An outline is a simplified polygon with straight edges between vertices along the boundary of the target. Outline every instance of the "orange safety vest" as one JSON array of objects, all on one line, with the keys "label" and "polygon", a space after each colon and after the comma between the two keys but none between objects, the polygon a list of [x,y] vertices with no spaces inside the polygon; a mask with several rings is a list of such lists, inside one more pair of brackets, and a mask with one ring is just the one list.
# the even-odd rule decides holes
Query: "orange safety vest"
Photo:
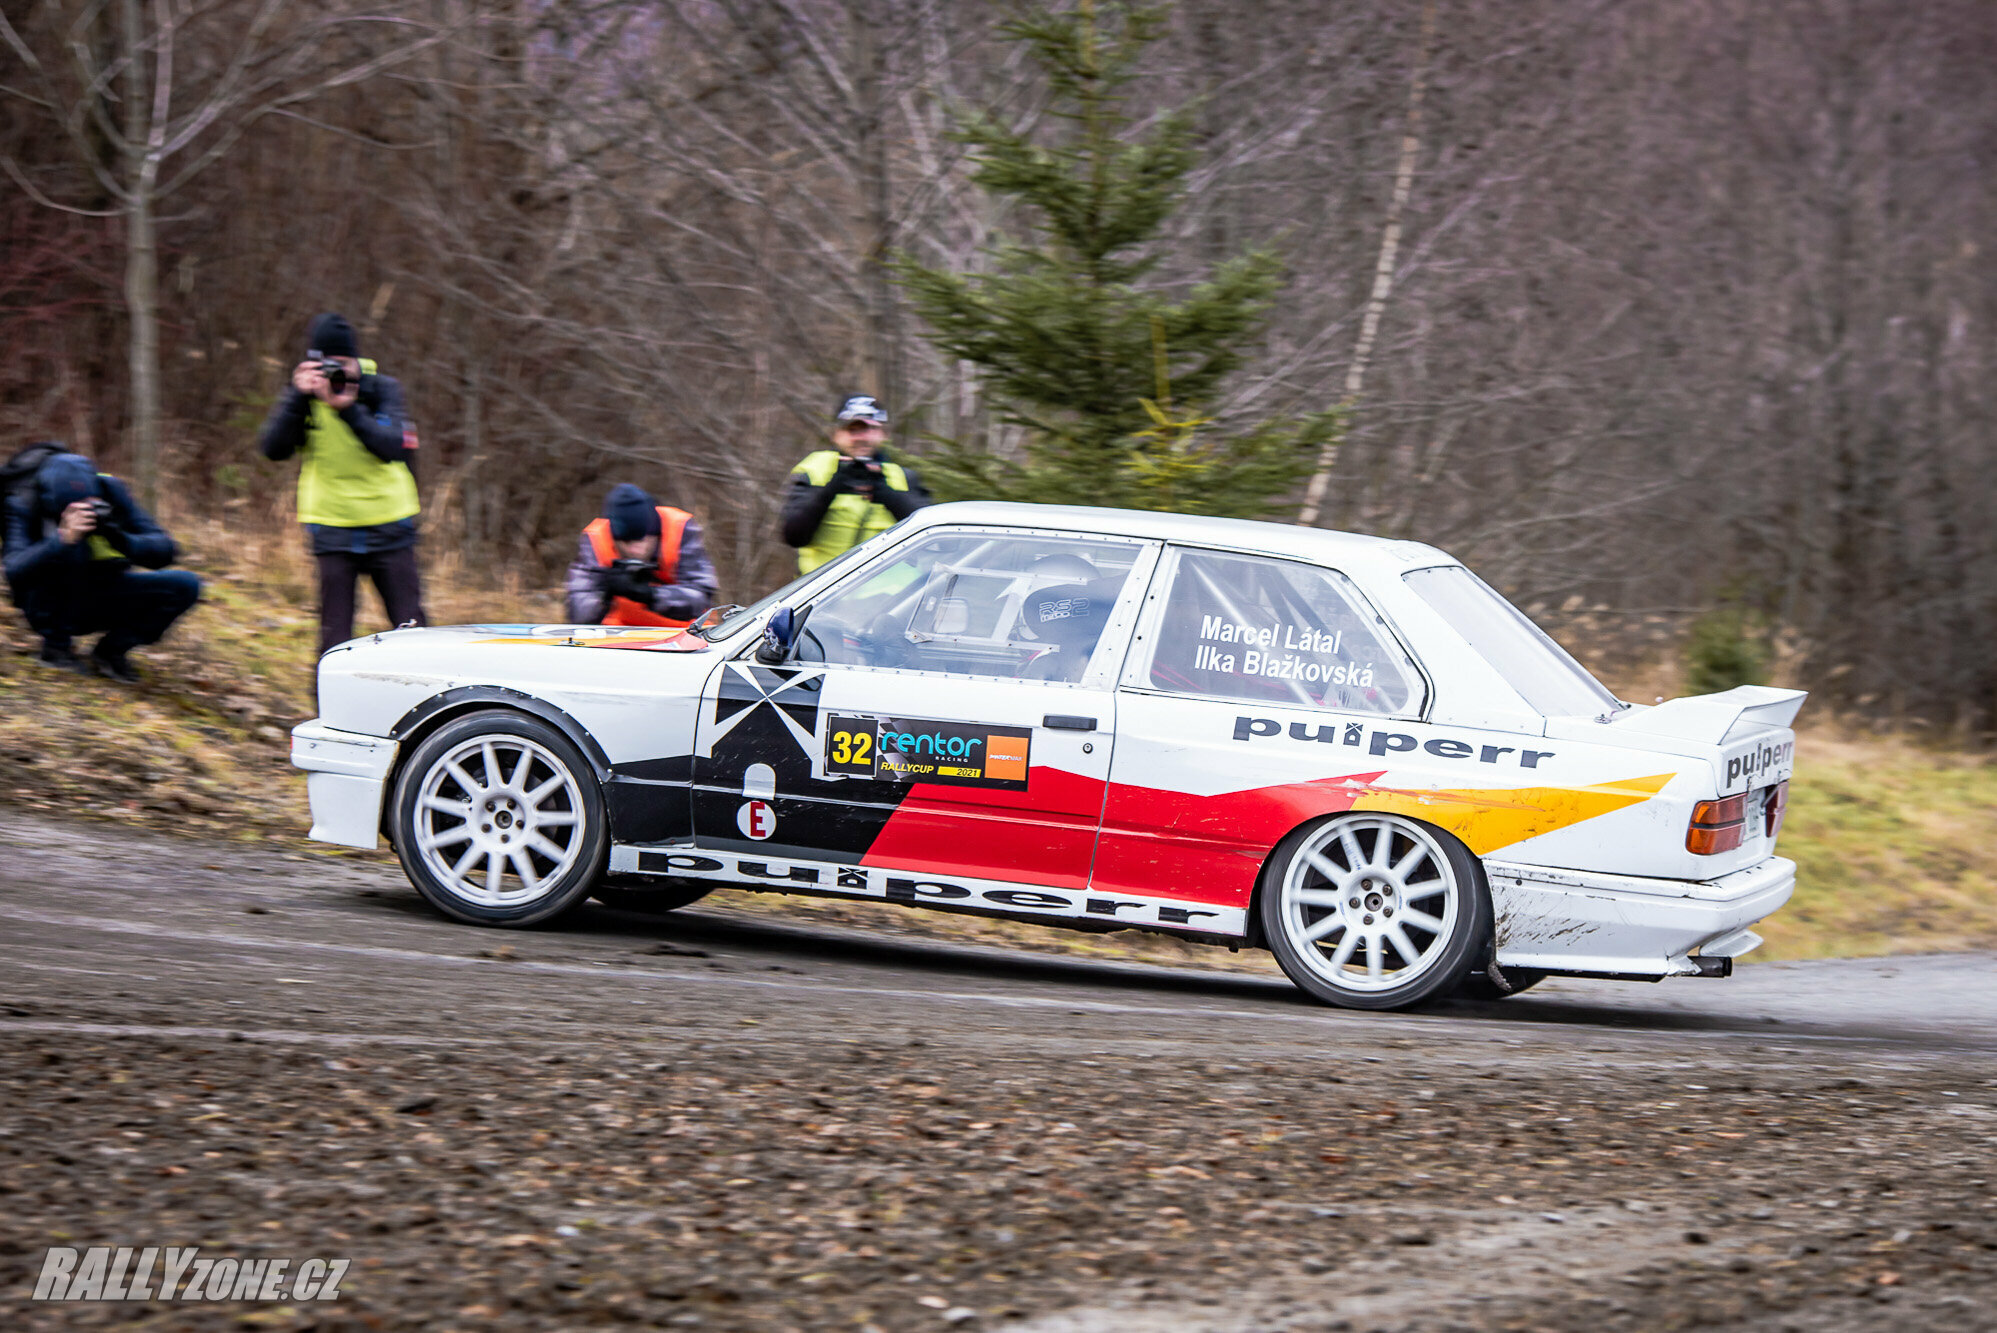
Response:
[{"label": "orange safety vest", "polygon": [[[659,517],[661,531],[656,571],[661,582],[675,583],[682,533],[691,516],[688,512],[660,505],[656,510]],[[659,615],[643,604],[621,597],[611,597],[601,623],[613,626],[647,626],[680,628],[692,623],[686,620],[672,620]],[[607,568],[618,557],[608,518],[599,517],[586,527],[585,534],[589,539],[594,557],[600,566]]]}]

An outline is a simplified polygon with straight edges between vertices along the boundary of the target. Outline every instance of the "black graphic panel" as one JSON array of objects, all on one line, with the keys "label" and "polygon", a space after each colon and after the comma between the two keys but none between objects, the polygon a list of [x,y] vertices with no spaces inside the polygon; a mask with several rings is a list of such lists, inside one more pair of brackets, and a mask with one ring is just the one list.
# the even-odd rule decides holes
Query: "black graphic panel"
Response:
[{"label": "black graphic panel", "polygon": [[871,846],[906,789],[900,784],[814,778],[814,760],[821,747],[817,734],[824,671],[730,663],[719,680],[711,728],[703,726],[703,754],[696,757],[693,814],[695,837],[704,845],[747,847],[759,842],[772,849],[811,849],[828,860],[860,859]]}]

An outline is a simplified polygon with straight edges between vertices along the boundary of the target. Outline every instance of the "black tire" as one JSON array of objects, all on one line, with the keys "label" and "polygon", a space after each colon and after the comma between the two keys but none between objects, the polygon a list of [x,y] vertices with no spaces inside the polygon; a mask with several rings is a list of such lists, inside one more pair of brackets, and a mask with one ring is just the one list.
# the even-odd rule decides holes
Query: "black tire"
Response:
[{"label": "black tire", "polygon": [[409,881],[434,908],[455,920],[487,926],[524,927],[550,922],[588,896],[604,873],[609,843],[605,808],[597,778],[585,758],[563,733],[543,720],[507,709],[487,709],[450,720],[420,743],[401,769],[391,801],[392,840]]},{"label": "black tire", "polygon": [[1324,819],[1292,831],[1276,848],[1264,870],[1258,894],[1258,915],[1263,937],[1283,970],[1300,989],[1329,1005],[1372,1010],[1403,1009],[1452,991],[1475,961],[1488,956],[1493,914],[1481,862],[1453,836],[1431,825],[1399,815],[1357,812]]},{"label": "black tire", "polygon": [[1493,1001],[1521,993],[1536,985],[1550,974],[1544,971],[1534,969],[1503,967],[1501,971],[1509,990],[1501,990],[1485,971],[1474,969],[1467,972],[1459,983],[1454,993],[1456,997],[1470,1000]]},{"label": "black tire", "polygon": [[683,908],[708,896],[718,885],[685,880],[618,875],[607,878],[617,882],[600,884],[591,895],[600,903],[616,910],[648,914],[662,914]]}]

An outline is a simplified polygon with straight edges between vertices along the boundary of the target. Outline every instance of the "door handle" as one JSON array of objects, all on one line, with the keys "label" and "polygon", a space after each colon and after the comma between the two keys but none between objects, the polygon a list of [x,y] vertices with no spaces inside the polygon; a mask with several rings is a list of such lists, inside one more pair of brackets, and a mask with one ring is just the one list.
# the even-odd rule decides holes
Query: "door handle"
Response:
[{"label": "door handle", "polygon": [[1071,715],[1049,714],[1043,718],[1043,727],[1050,729],[1059,729],[1079,731],[1094,731],[1097,726],[1097,719],[1093,717]]}]

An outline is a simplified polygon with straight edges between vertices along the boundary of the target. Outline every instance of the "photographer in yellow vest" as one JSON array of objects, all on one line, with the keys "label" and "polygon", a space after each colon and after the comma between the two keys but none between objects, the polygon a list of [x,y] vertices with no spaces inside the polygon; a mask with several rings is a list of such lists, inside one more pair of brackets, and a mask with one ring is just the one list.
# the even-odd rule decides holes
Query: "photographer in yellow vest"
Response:
[{"label": "photographer in yellow vest", "polygon": [[416,556],[418,497],[412,467],[416,446],[414,430],[407,427],[400,384],[360,357],[356,332],[342,315],[327,312],[311,321],[307,357],[294,368],[290,383],[265,424],[258,444],[264,456],[274,461],[301,457],[296,507],[318,567],[320,591],[320,654],[352,637],[358,578],[367,574],[380,595],[391,626],[426,625]]},{"label": "photographer in yellow vest", "polygon": [[886,448],[888,417],[876,398],[864,394],[844,397],[836,413],[831,448],[812,452],[793,468],[782,517],[782,535],[787,544],[799,549],[799,573],[808,573],[841,552],[873,536],[932,502],[913,467],[890,460]]}]

